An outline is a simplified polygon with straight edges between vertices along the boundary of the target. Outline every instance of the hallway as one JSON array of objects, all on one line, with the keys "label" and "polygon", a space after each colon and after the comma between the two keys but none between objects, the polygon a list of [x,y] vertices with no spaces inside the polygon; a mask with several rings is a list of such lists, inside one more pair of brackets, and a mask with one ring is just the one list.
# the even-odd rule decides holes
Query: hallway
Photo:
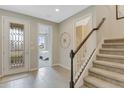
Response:
[{"label": "hallway", "polygon": [[45,67],[38,70],[40,71],[35,71],[27,73],[16,74],[16,75],[11,76],[7,76],[3,78],[0,79],[0,87],[5,88],[68,88],[69,86],[69,71],[59,66],[55,66],[51,68],[49,67]]}]

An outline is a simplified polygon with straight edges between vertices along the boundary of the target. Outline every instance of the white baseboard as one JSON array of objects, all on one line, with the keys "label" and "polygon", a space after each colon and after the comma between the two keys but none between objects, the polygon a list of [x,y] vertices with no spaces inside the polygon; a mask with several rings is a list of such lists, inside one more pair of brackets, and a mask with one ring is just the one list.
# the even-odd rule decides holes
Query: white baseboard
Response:
[{"label": "white baseboard", "polygon": [[54,64],[51,66],[59,66],[59,64]]},{"label": "white baseboard", "polygon": [[0,75],[0,78],[4,76]]},{"label": "white baseboard", "polygon": [[[70,68],[61,64],[54,64],[51,66],[59,66],[68,70],[70,70]],[[39,69],[37,68],[33,68],[28,71],[35,71]]]},{"label": "white baseboard", "polygon": [[59,66],[65,69],[70,70],[70,68],[61,64],[54,64],[51,66]]},{"label": "white baseboard", "polygon": [[61,64],[58,65],[68,70],[70,70],[70,68]]},{"label": "white baseboard", "polygon": [[28,71],[35,71],[39,69],[37,68],[33,68]]}]

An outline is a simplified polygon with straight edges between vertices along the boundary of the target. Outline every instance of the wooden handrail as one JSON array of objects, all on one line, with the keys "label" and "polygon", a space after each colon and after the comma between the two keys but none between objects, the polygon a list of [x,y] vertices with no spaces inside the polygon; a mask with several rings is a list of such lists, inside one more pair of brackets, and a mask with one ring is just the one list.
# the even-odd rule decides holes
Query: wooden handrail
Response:
[{"label": "wooden handrail", "polygon": [[[74,52],[72,49],[70,53],[71,63],[71,75],[70,88],[74,88],[74,86],[79,78],[80,78],[81,75],[78,76],[78,78],[74,84],[73,75],[73,60],[75,56],[77,53],[85,43],[92,34],[94,31],[99,30],[102,25],[104,22],[106,18],[103,18],[97,27],[92,29],[91,31],[81,43]],[[93,50],[93,52],[89,58],[87,64],[84,66],[86,67],[90,59],[94,52]],[[82,72],[80,73],[82,73],[84,69],[82,69]]]}]

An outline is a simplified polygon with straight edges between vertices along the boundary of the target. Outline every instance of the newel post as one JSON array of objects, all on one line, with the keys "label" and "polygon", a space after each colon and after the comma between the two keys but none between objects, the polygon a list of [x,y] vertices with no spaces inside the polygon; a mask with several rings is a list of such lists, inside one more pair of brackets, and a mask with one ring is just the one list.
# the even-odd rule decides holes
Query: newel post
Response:
[{"label": "newel post", "polygon": [[70,84],[70,88],[74,88],[74,84],[73,77],[73,65],[74,53],[72,49],[70,53],[71,63],[71,79]]}]

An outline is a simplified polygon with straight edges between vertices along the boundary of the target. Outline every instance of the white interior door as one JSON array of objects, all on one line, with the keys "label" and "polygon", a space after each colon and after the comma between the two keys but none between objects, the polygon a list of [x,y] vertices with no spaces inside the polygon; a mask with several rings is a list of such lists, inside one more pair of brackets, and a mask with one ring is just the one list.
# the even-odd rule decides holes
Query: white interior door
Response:
[{"label": "white interior door", "polygon": [[3,17],[3,71],[4,75],[6,75],[18,73],[28,71],[29,65],[29,23],[27,21],[23,20],[10,17]]}]

